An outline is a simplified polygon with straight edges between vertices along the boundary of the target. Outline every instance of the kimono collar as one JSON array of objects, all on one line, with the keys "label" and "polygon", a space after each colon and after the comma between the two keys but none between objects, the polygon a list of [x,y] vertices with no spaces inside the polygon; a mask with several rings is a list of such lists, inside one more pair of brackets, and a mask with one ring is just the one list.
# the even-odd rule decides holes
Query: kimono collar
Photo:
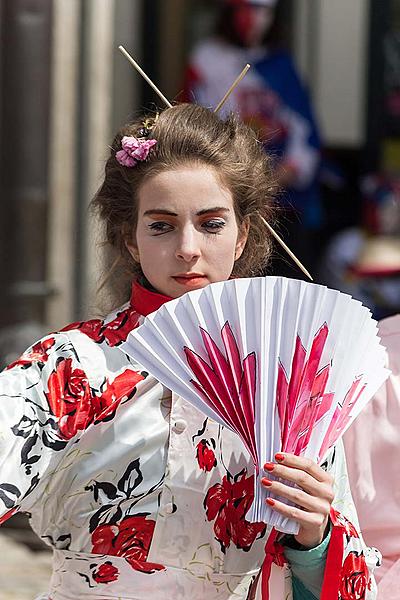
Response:
[{"label": "kimono collar", "polygon": [[132,285],[132,289],[130,301],[132,308],[141,315],[146,316],[161,307],[165,303],[173,299],[172,298],[146,288],[137,281],[134,281]]}]

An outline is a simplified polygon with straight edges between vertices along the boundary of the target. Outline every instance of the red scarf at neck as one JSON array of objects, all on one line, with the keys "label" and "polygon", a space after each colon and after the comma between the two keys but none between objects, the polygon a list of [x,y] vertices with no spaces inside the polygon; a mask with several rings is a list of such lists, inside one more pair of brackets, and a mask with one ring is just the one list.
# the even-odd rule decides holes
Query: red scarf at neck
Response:
[{"label": "red scarf at neck", "polygon": [[148,289],[141,285],[138,281],[133,281],[130,302],[133,309],[138,313],[145,316],[155,311],[168,301],[173,299],[170,297]]}]

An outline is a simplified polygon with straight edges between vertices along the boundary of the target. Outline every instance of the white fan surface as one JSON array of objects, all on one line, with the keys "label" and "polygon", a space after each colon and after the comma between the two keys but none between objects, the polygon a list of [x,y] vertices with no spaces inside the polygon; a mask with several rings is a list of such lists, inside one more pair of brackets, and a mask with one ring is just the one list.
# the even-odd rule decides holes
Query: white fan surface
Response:
[{"label": "white fan surface", "polygon": [[239,434],[252,457],[256,468],[254,501],[247,517],[252,521],[264,521],[287,533],[297,533],[298,524],[281,516],[264,502],[269,494],[259,483],[264,463],[273,460],[276,452],[285,451],[306,456],[320,462],[389,375],[385,365],[385,351],[377,335],[377,325],[368,309],[348,295],[319,285],[280,277],[260,277],[215,283],[171,301],[147,317],[142,325],[131,332],[121,349],[137,361],[163,384],[184,398],[214,420]]}]

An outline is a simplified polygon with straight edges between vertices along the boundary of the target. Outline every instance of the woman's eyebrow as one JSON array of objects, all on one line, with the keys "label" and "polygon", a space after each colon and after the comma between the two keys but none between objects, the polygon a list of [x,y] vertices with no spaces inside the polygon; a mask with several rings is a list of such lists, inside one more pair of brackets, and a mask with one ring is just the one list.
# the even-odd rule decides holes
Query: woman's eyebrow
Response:
[{"label": "woman's eyebrow", "polygon": [[[176,217],[179,216],[177,213],[164,209],[152,209],[144,212],[142,216],[165,215]],[[230,209],[226,207],[210,207],[212,208],[203,209],[197,212],[196,215],[201,216],[205,214],[213,213],[222,212],[226,213],[230,211]]]},{"label": "woman's eyebrow", "polygon": [[230,209],[226,207],[212,207],[214,208],[203,209],[197,212],[196,215],[199,216],[210,213],[222,212],[226,213],[230,211]]},{"label": "woman's eyebrow", "polygon": [[173,216],[177,217],[179,215],[178,214],[171,211],[169,211],[165,209],[150,209],[152,210],[145,211],[142,216],[159,215],[157,214]]}]

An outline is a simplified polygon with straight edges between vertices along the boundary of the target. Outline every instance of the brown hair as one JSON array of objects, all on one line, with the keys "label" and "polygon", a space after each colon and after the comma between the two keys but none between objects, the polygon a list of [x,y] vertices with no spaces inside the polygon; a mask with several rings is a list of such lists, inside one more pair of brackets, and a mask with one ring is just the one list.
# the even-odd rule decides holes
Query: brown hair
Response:
[{"label": "brown hair", "polygon": [[126,296],[130,281],[141,274],[140,265],[132,260],[125,246],[128,233],[134,230],[137,220],[137,207],[138,191],[145,180],[161,172],[192,164],[208,165],[215,170],[223,185],[232,193],[237,221],[240,227],[246,217],[250,224],[248,239],[242,255],[235,264],[233,276],[244,277],[258,274],[266,267],[271,251],[271,241],[270,236],[260,218],[261,214],[271,225],[274,211],[272,203],[276,190],[272,172],[271,158],[266,155],[254,132],[232,115],[223,120],[210,110],[194,104],[179,104],[161,112],[148,137],[157,139],[157,145],[152,148],[147,159],[133,167],[122,166],[116,159],[116,152],[121,149],[122,136],[142,137],[143,133],[143,119],[128,124],[118,132],[112,144],[110,156],[106,162],[104,182],[91,203],[105,225],[106,243],[112,247],[116,256],[113,267],[114,275],[113,280],[119,279],[119,301],[122,293]]}]

